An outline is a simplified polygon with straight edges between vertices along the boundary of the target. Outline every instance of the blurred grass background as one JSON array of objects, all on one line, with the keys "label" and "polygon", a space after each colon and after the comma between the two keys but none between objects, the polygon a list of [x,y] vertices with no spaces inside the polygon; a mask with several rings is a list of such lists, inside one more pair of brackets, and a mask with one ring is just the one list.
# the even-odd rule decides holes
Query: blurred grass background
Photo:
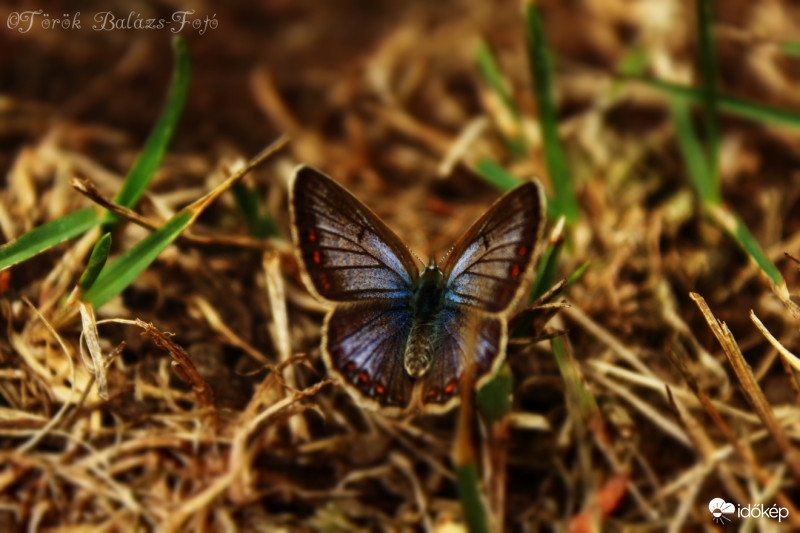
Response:
[{"label": "blurred grass background", "polygon": [[[713,528],[710,499],[790,508],[790,528],[799,522],[798,389],[795,369],[751,322],[750,309],[789,352],[798,351],[798,314],[790,299],[798,284],[797,265],[783,254],[800,255],[798,7],[793,2],[588,0],[580,2],[266,2],[259,4],[101,3],[29,5],[24,10],[43,10],[24,33],[13,20],[24,8],[0,6],[0,229],[6,242],[66,215],[77,237],[0,272],[0,307],[7,335],[0,337],[0,503],[0,530],[78,527],[133,530],[441,530],[466,527],[457,491],[471,494],[472,529],[590,530],[701,531]],[[582,272],[565,293],[570,305],[550,325],[568,333],[551,343],[516,338],[508,352],[514,389],[512,407],[500,420],[458,422],[458,413],[398,421],[361,411],[338,386],[326,382],[318,351],[322,310],[300,284],[287,233],[286,179],[298,161],[318,166],[350,188],[419,254],[440,257],[495,198],[521,178],[541,176],[551,199],[551,228],[562,215],[568,221],[546,271],[554,280]],[[140,203],[128,205],[158,226],[187,216],[183,210],[285,132],[292,142],[211,206],[118,296],[103,299],[97,318],[139,319],[174,335],[175,348],[142,324],[100,323],[97,341],[109,359],[102,371],[80,351],[79,305],[70,297],[100,233],[83,232],[100,223],[89,201],[71,187],[72,178],[88,179],[107,199],[116,197],[158,124],[168,123],[177,69],[170,29],[94,31],[95,14],[111,11],[119,20],[164,19],[191,8],[197,20],[216,20],[218,27],[180,32],[192,67],[184,108]],[[151,235],[150,230],[123,221],[111,234],[110,263]],[[44,28],[44,15],[81,19],[81,29]],[[464,492],[462,458],[475,468]],[[108,397],[99,394],[98,372],[107,383]],[[715,319],[726,322],[730,337],[715,329]],[[764,517],[747,527],[774,527]]]}]

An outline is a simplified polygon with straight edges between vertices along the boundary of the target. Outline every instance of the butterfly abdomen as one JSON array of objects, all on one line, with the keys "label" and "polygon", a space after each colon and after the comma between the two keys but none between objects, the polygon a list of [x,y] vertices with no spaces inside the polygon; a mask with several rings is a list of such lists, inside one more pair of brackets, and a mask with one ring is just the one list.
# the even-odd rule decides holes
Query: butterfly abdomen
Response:
[{"label": "butterfly abdomen", "polygon": [[413,378],[418,379],[425,375],[432,363],[438,348],[441,331],[436,321],[422,323],[416,321],[413,325],[409,335],[404,356],[404,366],[407,373]]},{"label": "butterfly abdomen", "polygon": [[443,307],[443,294],[445,289],[444,276],[441,270],[431,263],[422,273],[414,290],[411,304],[413,315],[413,324],[407,340],[404,356],[404,366],[407,373],[415,379],[424,376],[430,367],[440,344],[441,334],[441,321],[439,316]]}]

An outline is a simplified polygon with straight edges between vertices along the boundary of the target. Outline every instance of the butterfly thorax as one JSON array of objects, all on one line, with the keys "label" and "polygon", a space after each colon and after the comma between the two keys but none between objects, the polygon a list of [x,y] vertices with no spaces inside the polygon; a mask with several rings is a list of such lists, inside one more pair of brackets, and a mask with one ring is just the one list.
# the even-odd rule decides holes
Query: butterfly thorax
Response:
[{"label": "butterfly thorax", "polygon": [[404,356],[404,368],[412,378],[421,378],[430,367],[440,336],[441,321],[439,316],[443,309],[444,297],[446,286],[443,272],[433,263],[425,268],[416,283],[413,292],[411,303],[413,314],[413,322],[406,345]]}]

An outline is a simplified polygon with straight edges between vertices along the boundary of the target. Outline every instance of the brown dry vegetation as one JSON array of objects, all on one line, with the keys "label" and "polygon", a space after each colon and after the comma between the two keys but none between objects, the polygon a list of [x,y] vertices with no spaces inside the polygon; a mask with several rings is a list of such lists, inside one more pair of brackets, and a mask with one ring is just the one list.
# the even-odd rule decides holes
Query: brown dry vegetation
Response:
[{"label": "brown dry vegetation", "polygon": [[[458,412],[398,420],[361,410],[326,374],[318,350],[323,307],[304,290],[289,241],[251,239],[232,198],[226,194],[206,212],[191,232],[209,237],[206,244],[179,239],[125,292],[97,311],[98,319],[138,319],[144,322],[99,324],[99,341],[107,354],[126,343],[106,371],[108,399],[102,398],[78,346],[82,328],[74,303],[66,302],[94,241],[75,239],[1,273],[0,312],[6,334],[0,337],[0,530],[38,531],[439,530],[462,521],[452,458]],[[571,304],[550,325],[567,331],[576,370],[600,407],[594,417],[582,419],[546,342],[511,348],[515,407],[505,432],[492,429],[475,434],[495,521],[510,530],[570,530],[715,531],[707,505],[711,498],[789,508],[791,516],[779,527],[800,528],[800,433],[796,376],[750,319],[750,309],[790,352],[800,349],[799,322],[733,240],[703,213],[683,161],[665,93],[635,83],[615,85],[614,71],[637,45],[648,50],[650,76],[697,84],[697,43],[692,2],[543,1],[548,38],[556,56],[561,131],[574,176],[583,218],[567,232],[558,275],[564,278],[590,260],[588,271],[565,294]],[[220,26],[204,34],[184,31],[194,63],[187,112],[139,213],[160,222],[222,181],[236,162],[251,156],[285,132],[293,138],[288,147],[246,178],[287,237],[286,184],[292,167],[302,161],[326,170],[375,210],[420,256],[441,255],[499,194],[473,170],[478,158],[490,155],[519,177],[537,175],[550,188],[537,130],[519,1],[299,2],[276,0],[256,5],[199,3],[198,14],[214,14]],[[114,196],[160,112],[173,66],[169,31],[93,31],[95,12],[167,17],[191,3],[25,3],[24,7],[58,15],[80,11],[82,29],[13,31],[5,21],[22,7],[0,5],[0,230],[5,241],[90,203],[69,186],[75,176],[89,179],[107,196]],[[800,255],[800,131],[723,115],[720,166],[725,203],[742,217],[794,291],[800,279],[784,252]],[[800,62],[777,49],[777,43],[800,39],[800,12],[792,1],[717,1],[715,34],[723,92],[790,110],[800,107]],[[509,121],[475,63],[480,40],[492,44],[532,135],[527,157],[514,159],[500,138]],[[701,295],[717,318],[727,324],[755,377],[751,382],[735,371],[690,292]],[[140,241],[148,231],[129,223],[114,234],[114,255]],[[763,518],[752,524],[770,531],[778,522]],[[171,350],[157,332],[173,333]]]}]

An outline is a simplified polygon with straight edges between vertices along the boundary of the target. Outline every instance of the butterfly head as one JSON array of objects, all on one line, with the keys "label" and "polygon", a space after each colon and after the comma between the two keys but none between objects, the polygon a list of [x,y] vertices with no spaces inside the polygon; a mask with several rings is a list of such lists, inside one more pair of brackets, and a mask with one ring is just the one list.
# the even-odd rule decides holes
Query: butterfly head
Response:
[{"label": "butterfly head", "polygon": [[424,268],[421,274],[413,289],[413,295],[411,301],[412,308],[417,312],[418,316],[426,318],[432,318],[440,309],[443,302],[443,297],[445,289],[445,281],[443,272],[438,268],[436,264],[432,263]]}]

